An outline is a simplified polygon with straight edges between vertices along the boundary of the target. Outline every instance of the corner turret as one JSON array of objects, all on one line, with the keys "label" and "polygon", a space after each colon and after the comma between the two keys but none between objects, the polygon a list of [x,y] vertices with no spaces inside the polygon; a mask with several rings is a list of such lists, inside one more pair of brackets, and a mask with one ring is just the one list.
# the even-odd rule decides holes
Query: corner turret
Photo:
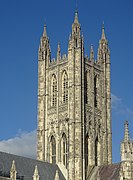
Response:
[{"label": "corner turret", "polygon": [[126,179],[129,180],[133,179],[133,142],[129,137],[128,121],[126,121],[125,124],[125,130],[124,139],[121,144],[121,159],[122,163],[121,161],[120,174],[120,180]]},{"label": "corner turret", "polygon": [[101,38],[99,42],[98,52],[97,59],[99,63],[101,63],[105,62],[110,63],[110,52],[108,44],[108,40],[106,39],[105,32],[104,24],[103,22],[102,29],[102,33]]},{"label": "corner turret", "polygon": [[47,67],[50,62],[51,54],[49,39],[47,35],[46,25],[44,25],[44,29],[43,34],[41,38],[39,47],[38,56],[38,61],[46,61],[46,62]]},{"label": "corner turret", "polygon": [[129,134],[128,121],[126,121],[125,124],[125,130],[124,139],[121,144],[121,161],[133,161],[133,141],[129,138]]},{"label": "corner turret", "polygon": [[[105,32],[104,23],[102,26],[102,33],[101,38],[99,42],[98,53],[97,61],[103,71],[102,81],[103,81],[102,83],[104,91],[103,94],[103,101],[105,105],[104,107],[105,109],[103,110],[104,114],[105,115],[103,116],[107,118],[104,118],[104,123],[105,127],[104,125],[103,127],[105,131],[104,138],[106,139],[107,137],[107,149],[105,149],[107,155],[107,159],[103,160],[107,163],[110,164],[112,163],[112,135],[111,118],[111,97],[110,80],[110,53],[107,38],[106,40]],[[105,141],[104,143],[106,143]]]}]

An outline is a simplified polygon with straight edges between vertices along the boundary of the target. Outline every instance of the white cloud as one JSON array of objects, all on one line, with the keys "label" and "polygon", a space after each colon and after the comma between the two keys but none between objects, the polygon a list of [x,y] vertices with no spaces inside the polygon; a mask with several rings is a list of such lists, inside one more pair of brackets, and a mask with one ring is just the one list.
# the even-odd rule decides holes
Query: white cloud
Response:
[{"label": "white cloud", "polygon": [[0,141],[0,151],[9,153],[21,156],[33,158],[36,158],[36,130],[35,130],[31,132],[22,132],[20,129],[18,133],[16,136],[16,137],[6,140]]},{"label": "white cloud", "polygon": [[117,109],[122,103],[122,100],[120,98],[113,94],[111,94],[111,105],[113,109]]},{"label": "white cloud", "polygon": [[113,94],[111,94],[111,104],[112,108],[116,113],[126,115],[130,117],[131,116],[133,116],[133,110],[129,108],[123,103],[122,99],[117,96]]}]

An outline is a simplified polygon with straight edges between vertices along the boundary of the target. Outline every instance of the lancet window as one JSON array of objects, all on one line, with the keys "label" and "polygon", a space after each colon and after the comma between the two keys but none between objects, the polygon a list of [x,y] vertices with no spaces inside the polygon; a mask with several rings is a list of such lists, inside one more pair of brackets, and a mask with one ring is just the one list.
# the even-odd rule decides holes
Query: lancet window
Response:
[{"label": "lancet window", "polygon": [[56,106],[57,104],[57,82],[56,77],[54,74],[52,77],[52,93],[51,91],[52,97],[52,106]]},{"label": "lancet window", "polygon": [[64,71],[62,77],[62,97],[63,103],[67,103],[68,101],[68,76],[66,72],[67,71]]},{"label": "lancet window", "polygon": [[56,141],[53,135],[51,138],[50,144],[51,148],[50,149],[51,157],[51,161],[52,163],[56,163]]},{"label": "lancet window", "polygon": [[67,139],[65,134],[63,132],[62,138],[61,147],[62,161],[65,167],[67,168],[67,158],[68,154],[67,147]]},{"label": "lancet window", "polygon": [[88,164],[88,135],[87,133],[85,140],[85,164],[87,170]]},{"label": "lancet window", "polygon": [[94,79],[94,106],[97,107],[97,76],[95,76]]}]

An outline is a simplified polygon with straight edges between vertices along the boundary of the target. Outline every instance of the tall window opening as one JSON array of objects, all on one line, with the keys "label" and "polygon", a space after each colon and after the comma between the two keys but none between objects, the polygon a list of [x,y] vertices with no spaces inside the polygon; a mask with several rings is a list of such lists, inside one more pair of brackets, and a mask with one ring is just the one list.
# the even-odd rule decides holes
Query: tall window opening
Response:
[{"label": "tall window opening", "polygon": [[88,97],[88,92],[87,94],[88,89],[87,78],[87,70],[85,73],[85,83],[84,81],[85,89],[85,102],[87,105]]},{"label": "tall window opening", "polygon": [[94,107],[97,107],[97,76],[95,76],[94,79]]},{"label": "tall window opening", "polygon": [[66,71],[63,72],[62,81],[62,93],[63,103],[67,103],[68,101],[68,77]]},{"label": "tall window opening", "polygon": [[56,106],[57,102],[57,82],[56,77],[54,74],[52,77],[52,106]]},{"label": "tall window opening", "polygon": [[50,141],[51,147],[51,161],[52,163],[56,163],[56,141],[53,135],[51,138],[51,143]]},{"label": "tall window opening", "polygon": [[88,163],[88,135],[87,133],[85,140],[85,163],[86,169],[87,171]]},{"label": "tall window opening", "polygon": [[76,48],[78,45],[78,41],[76,37],[75,41],[76,43]]},{"label": "tall window opening", "polygon": [[95,164],[97,167],[98,163],[98,136],[95,141]]},{"label": "tall window opening", "polygon": [[65,134],[63,132],[62,139],[62,160],[65,167],[67,168],[67,153],[68,155],[67,151],[68,153],[67,148],[67,139]]}]

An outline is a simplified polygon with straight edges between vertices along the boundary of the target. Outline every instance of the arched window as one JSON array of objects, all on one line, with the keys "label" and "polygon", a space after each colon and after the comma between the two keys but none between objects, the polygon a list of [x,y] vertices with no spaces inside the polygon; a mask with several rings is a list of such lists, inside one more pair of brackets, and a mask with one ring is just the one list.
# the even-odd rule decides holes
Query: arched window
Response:
[{"label": "arched window", "polygon": [[97,76],[95,76],[94,79],[94,107],[97,107]]},{"label": "arched window", "polygon": [[62,77],[62,96],[63,100],[62,98],[63,102],[63,103],[67,103],[68,101],[68,77],[66,71],[64,71]]},{"label": "arched window", "polygon": [[54,74],[52,77],[52,90],[51,88],[52,93],[51,91],[52,97],[52,106],[56,106],[57,102],[57,82],[56,77]]},{"label": "arched window", "polygon": [[53,135],[51,138],[50,144],[51,148],[50,152],[51,154],[51,161],[52,163],[56,163],[56,141]]},{"label": "arched window", "polygon": [[67,148],[67,139],[65,134],[63,133],[62,137],[61,150],[62,154],[61,152],[62,156],[62,161],[65,167],[67,168],[67,151],[68,153]]}]

